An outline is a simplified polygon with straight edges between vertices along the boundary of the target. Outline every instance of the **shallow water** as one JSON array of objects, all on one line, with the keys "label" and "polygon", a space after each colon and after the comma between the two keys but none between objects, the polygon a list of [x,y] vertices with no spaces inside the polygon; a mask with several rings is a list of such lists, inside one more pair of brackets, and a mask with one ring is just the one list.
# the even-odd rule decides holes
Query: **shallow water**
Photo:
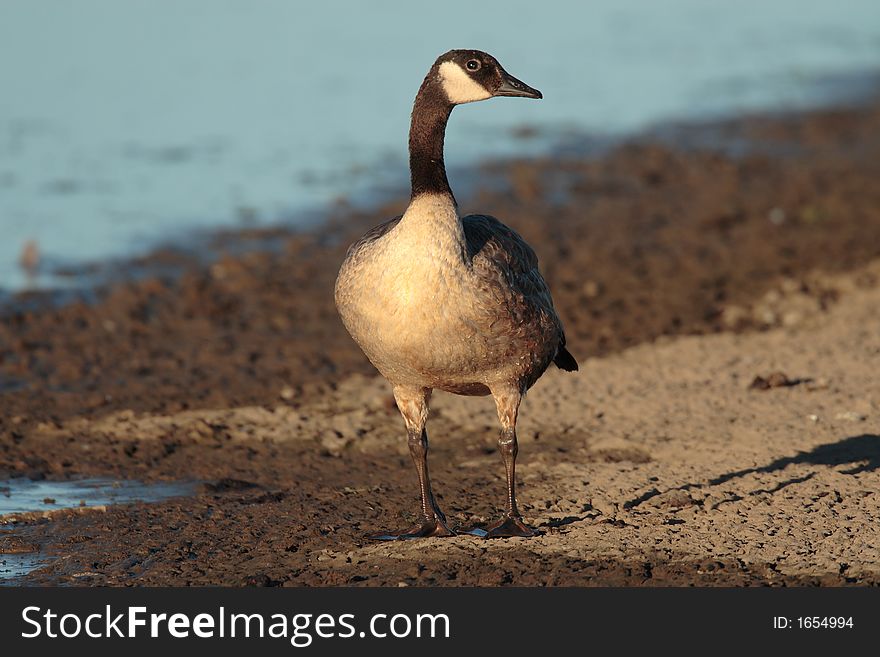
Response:
[{"label": "shallow water", "polygon": [[[0,481],[0,536],[14,533],[14,526],[2,526],[4,519],[19,514],[78,507],[89,507],[136,502],[157,502],[168,498],[194,495],[197,486],[196,482],[164,482],[148,483],[107,479],[91,479],[72,481],[32,481],[25,478]],[[0,554],[0,581],[6,580],[14,585],[14,580],[50,562],[51,558],[38,552],[18,554]]]},{"label": "shallow water", "polygon": [[[621,134],[671,119],[702,118],[754,109],[798,108],[838,100],[858,89],[859,72],[875,70],[880,59],[880,4],[873,0],[845,0],[834,3],[752,0],[737,2],[598,0],[591,2],[447,2],[418,11],[402,0],[371,3],[215,0],[136,0],[8,1],[0,10],[0,289],[66,284],[49,274],[53,267],[137,252],[192,229],[297,220],[301,209],[318,207],[336,198],[397,189],[406,184],[406,134],[412,98],[431,60],[450,47],[479,47],[496,54],[510,72],[545,92],[543,102],[501,99],[456,109],[448,136],[447,161],[453,167],[483,158],[535,152],[566,142],[570,133]],[[35,240],[44,258],[36,276],[29,279],[16,263],[26,241]],[[514,129],[525,124],[537,128],[532,138],[513,137]]]},{"label": "shallow water", "polygon": [[68,481],[34,481],[26,479],[11,479],[0,482],[0,522],[4,516],[30,512],[126,503],[137,501],[154,502],[173,497],[192,495],[197,484],[185,482],[165,482],[145,483],[141,482],[109,479],[91,479]]},{"label": "shallow water", "polygon": [[0,554],[0,583],[4,580],[12,580],[21,577],[34,570],[48,563],[50,559],[38,553],[29,553],[25,554]]}]

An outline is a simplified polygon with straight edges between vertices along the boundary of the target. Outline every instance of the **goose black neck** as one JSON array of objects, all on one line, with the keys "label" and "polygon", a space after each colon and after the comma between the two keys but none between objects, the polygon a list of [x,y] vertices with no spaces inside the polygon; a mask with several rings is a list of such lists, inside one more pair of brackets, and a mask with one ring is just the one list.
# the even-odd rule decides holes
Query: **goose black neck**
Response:
[{"label": "goose black neck", "polygon": [[409,137],[409,149],[412,192],[411,199],[423,194],[447,194],[452,198],[452,193],[446,174],[443,152],[446,126],[453,107],[435,81],[429,76],[423,84],[415,100]]}]

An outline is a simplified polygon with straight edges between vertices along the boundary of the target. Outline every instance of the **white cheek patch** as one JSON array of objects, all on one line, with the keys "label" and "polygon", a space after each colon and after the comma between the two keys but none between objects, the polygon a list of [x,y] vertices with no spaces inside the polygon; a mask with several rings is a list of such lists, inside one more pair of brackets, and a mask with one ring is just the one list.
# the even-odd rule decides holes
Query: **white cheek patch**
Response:
[{"label": "white cheek patch", "polygon": [[480,84],[471,78],[469,74],[454,62],[445,62],[440,65],[439,70],[440,77],[443,88],[450,102],[454,104],[460,104],[479,101],[492,97],[491,93]]}]

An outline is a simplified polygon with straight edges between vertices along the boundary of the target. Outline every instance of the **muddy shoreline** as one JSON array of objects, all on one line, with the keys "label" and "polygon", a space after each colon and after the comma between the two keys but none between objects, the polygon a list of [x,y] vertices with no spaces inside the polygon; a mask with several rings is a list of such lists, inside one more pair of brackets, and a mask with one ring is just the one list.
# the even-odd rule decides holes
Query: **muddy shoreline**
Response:
[{"label": "muddy shoreline", "polygon": [[[537,385],[524,412],[522,494],[526,513],[547,532],[539,539],[484,542],[464,537],[403,546],[369,544],[364,533],[403,522],[416,510],[414,480],[390,392],[342,328],[332,303],[332,284],[347,245],[374,224],[401,211],[405,200],[369,212],[340,209],[330,224],[309,234],[277,234],[272,252],[232,253],[207,266],[184,262],[180,276],[151,278],[110,287],[94,302],[6,314],[0,325],[0,477],[177,479],[205,481],[198,496],[168,502],[130,505],[21,525],[15,533],[57,560],[25,578],[24,583],[95,585],[728,585],[877,584],[880,560],[869,542],[853,553],[842,536],[874,522],[880,389],[870,373],[876,345],[880,239],[880,107],[877,103],[782,117],[751,117],[723,124],[722,130],[760,146],[742,156],[651,141],[629,142],[596,159],[550,158],[489,164],[482,173],[493,182],[462,201],[462,210],[493,213],[518,230],[535,247],[582,372],[571,378],[550,374]],[[459,524],[491,521],[500,508],[502,475],[491,414],[482,402],[443,397],[431,418],[432,460],[440,503]],[[777,371],[818,384],[749,391],[751,378]],[[776,527],[790,526],[786,541],[763,536]]]}]

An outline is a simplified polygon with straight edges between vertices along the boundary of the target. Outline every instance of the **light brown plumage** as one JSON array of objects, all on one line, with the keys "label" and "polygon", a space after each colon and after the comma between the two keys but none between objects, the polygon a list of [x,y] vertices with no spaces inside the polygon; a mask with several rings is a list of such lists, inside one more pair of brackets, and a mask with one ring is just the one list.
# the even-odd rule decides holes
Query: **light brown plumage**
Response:
[{"label": "light brown plumage", "polygon": [[489,536],[531,536],[536,532],[522,523],[515,499],[516,419],[521,398],[554,360],[562,369],[577,370],[577,363],[565,348],[564,333],[534,252],[516,232],[489,215],[460,216],[446,178],[443,160],[443,134],[452,105],[497,95],[540,97],[540,93],[508,75],[492,57],[478,51],[451,51],[437,60],[425,80],[416,99],[410,136],[410,152],[413,192],[407,212],[371,230],[350,248],[336,280],[335,301],[345,327],[383,376],[389,380],[408,430],[410,450],[419,476],[422,500],[421,521],[412,529],[376,536],[384,539],[453,534],[434,500],[427,469],[427,436],[425,430],[430,392],[436,388],[462,395],[494,395],[502,429],[499,441],[508,479],[508,513],[502,521],[480,533]]},{"label": "light brown plumage", "polygon": [[[336,302],[345,326],[376,367],[392,383],[436,388],[460,394],[488,394],[493,386],[511,385],[524,393],[539,378],[564,346],[564,334],[534,252],[517,233],[492,217],[474,214],[458,219],[450,199],[431,198],[429,216],[420,216],[425,200],[415,201],[408,214],[377,226],[351,247],[336,282]],[[457,223],[459,228],[438,225],[444,221]]]}]

